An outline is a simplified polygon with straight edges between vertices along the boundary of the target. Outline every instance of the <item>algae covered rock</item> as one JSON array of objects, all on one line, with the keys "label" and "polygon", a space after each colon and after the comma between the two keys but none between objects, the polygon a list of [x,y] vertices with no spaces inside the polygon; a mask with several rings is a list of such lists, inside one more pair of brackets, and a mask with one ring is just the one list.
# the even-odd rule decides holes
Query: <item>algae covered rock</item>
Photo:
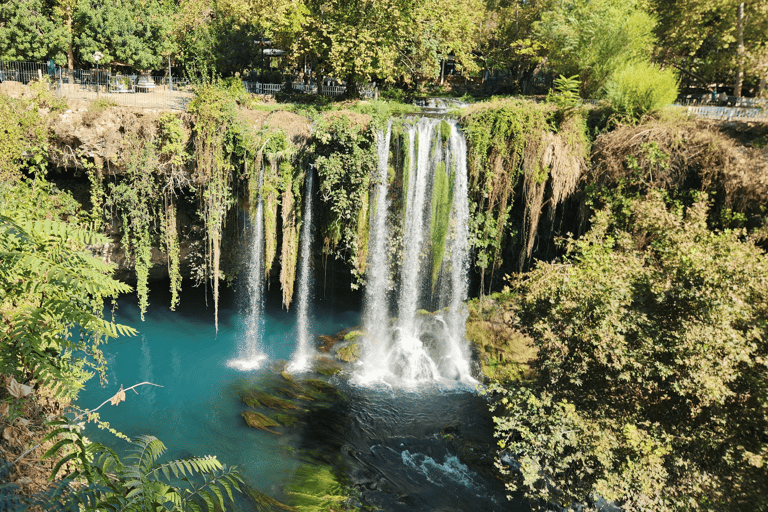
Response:
[{"label": "algae covered rock", "polygon": [[243,397],[243,401],[250,407],[258,408],[259,407],[265,407],[270,409],[283,410],[299,410],[298,406],[289,400],[284,399],[261,391],[253,391]]},{"label": "algae covered rock", "polygon": [[338,349],[336,353],[338,359],[347,362],[353,362],[358,360],[360,356],[360,352],[359,347],[357,343],[351,343]]}]

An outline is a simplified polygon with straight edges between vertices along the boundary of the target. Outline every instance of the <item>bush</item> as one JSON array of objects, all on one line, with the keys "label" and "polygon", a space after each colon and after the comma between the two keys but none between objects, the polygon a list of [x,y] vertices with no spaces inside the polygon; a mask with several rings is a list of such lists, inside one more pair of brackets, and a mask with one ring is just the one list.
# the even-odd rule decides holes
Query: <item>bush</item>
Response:
[{"label": "bush", "polygon": [[673,69],[669,68],[662,70],[647,62],[637,62],[628,64],[616,70],[611,77],[605,87],[606,96],[616,111],[632,118],[639,119],[646,114],[660,110],[674,102],[678,93],[678,79]]},{"label": "bush", "polygon": [[768,505],[764,490],[768,475],[768,411],[768,378],[765,371],[768,358],[768,261],[764,252],[740,231],[711,232],[707,226],[707,203],[701,200],[687,209],[666,202],[659,192],[652,192],[645,198],[629,201],[631,233],[617,228],[610,210],[597,213],[592,230],[581,239],[569,242],[566,262],[542,264],[517,282],[521,328],[537,343],[536,378],[524,388],[492,386],[497,409],[496,432],[502,452],[498,465],[509,477],[509,487],[566,507],[600,497],[621,504],[624,510],[765,510]]}]

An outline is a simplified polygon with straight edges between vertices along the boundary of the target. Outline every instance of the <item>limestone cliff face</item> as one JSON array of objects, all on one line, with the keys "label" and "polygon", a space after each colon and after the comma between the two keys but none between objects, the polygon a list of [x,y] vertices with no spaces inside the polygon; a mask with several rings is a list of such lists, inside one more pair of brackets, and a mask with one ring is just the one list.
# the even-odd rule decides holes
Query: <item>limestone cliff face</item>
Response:
[{"label": "limestone cliff face", "polygon": [[[127,147],[131,138],[153,140],[156,135],[159,117],[168,112],[181,118],[187,140],[191,131],[189,114],[177,111],[123,107],[110,107],[99,109],[88,103],[73,103],[72,107],[51,122],[52,143],[49,152],[50,162],[60,171],[72,179],[57,180],[55,173],[50,176],[62,188],[69,190],[86,208],[90,208],[90,186],[82,175],[86,166],[91,166],[105,179],[115,178],[125,172]],[[177,213],[177,227],[179,232],[181,271],[183,277],[196,279],[204,260],[204,227],[192,205]],[[113,241],[109,244],[92,247],[94,254],[105,261],[116,264],[115,278],[128,283],[136,283],[133,261],[128,255],[122,242],[121,219],[106,210],[104,232]],[[169,274],[167,253],[153,246],[149,281],[167,280]],[[183,169],[187,179],[191,181],[191,169]]]},{"label": "limestone cliff face", "polygon": [[53,121],[51,126],[54,146],[50,152],[51,161],[58,167],[83,169],[83,159],[95,163],[96,169],[103,169],[105,173],[120,174],[124,169],[125,163],[123,153],[131,137],[149,140],[155,138],[159,118],[167,112],[182,118],[187,138],[189,138],[191,115],[178,111],[132,107],[106,107],[102,109],[96,108],[96,104],[82,103],[75,104],[68,110]]},{"label": "limestone cliff face", "polygon": [[[183,278],[198,281],[204,279],[206,257],[205,226],[201,218],[198,191],[206,176],[198,176],[193,153],[195,116],[183,111],[120,106],[74,101],[70,101],[68,110],[59,115],[49,117],[50,129],[49,161],[60,173],[51,172],[48,177],[57,183],[60,188],[68,190],[88,209],[92,208],[90,176],[96,175],[103,183],[120,183],[136,152],[131,148],[139,141],[159,146],[162,142],[162,118],[170,116],[180,121],[182,143],[188,155],[186,164],[175,168],[172,176],[167,170],[159,169],[154,171],[164,176],[157,180],[160,184],[166,181],[176,194],[176,226],[179,237],[180,271]],[[284,132],[295,150],[303,148],[310,139],[310,119],[287,111],[277,109],[260,111],[243,110],[239,113],[242,121],[257,131],[266,126]],[[130,284],[136,282],[133,260],[127,252],[122,239],[122,220],[118,212],[105,209],[103,230],[113,242],[103,246],[93,247],[94,253],[117,266],[115,277]],[[167,254],[160,248],[163,244],[156,240],[151,252],[150,282],[167,279],[169,275]],[[229,226],[228,240],[224,240],[222,251],[235,260],[239,259],[240,236],[236,233],[238,226]],[[244,183],[239,185],[241,195],[247,187]]]}]

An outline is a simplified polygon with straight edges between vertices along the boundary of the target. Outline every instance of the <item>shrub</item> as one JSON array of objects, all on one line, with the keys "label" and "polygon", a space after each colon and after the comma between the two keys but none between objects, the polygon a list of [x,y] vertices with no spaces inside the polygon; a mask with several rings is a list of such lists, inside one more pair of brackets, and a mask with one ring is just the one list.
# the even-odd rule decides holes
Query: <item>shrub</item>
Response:
[{"label": "shrub", "polygon": [[678,93],[678,79],[673,69],[669,68],[662,70],[647,62],[637,62],[628,64],[616,70],[611,77],[605,87],[606,96],[616,111],[629,117],[638,119],[649,113],[660,110],[674,101]]},{"label": "shrub", "polygon": [[768,309],[768,258],[742,231],[711,232],[707,225],[707,203],[701,200],[687,209],[666,202],[661,192],[628,202],[631,231],[616,229],[610,210],[596,214],[592,230],[579,240],[569,240],[567,257],[563,263],[541,263],[534,271],[516,281],[520,305],[518,312],[523,331],[534,339],[539,352],[533,366],[537,377],[523,388],[495,386],[496,432],[502,452],[497,464],[510,479],[509,487],[566,507],[600,497],[620,504],[624,510],[664,511],[669,510],[734,510],[765,510],[768,505],[764,491],[767,471],[768,381],[766,377]]}]

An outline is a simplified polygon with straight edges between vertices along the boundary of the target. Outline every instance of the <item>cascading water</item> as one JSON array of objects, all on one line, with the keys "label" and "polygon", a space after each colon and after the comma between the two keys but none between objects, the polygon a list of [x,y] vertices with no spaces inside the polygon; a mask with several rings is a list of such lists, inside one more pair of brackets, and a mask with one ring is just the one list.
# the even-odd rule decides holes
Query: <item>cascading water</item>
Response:
[{"label": "cascading water", "polygon": [[376,177],[376,192],[374,206],[370,221],[369,250],[367,265],[367,273],[368,277],[364,301],[363,322],[367,331],[363,359],[369,369],[364,380],[378,380],[375,363],[386,357],[388,345],[389,313],[389,281],[388,228],[387,224],[388,210],[387,194],[388,190],[388,164],[392,122],[390,120],[386,133],[379,132],[377,137],[378,169]]},{"label": "cascading water", "polygon": [[310,167],[307,171],[304,196],[305,200],[304,218],[302,219],[301,238],[300,243],[301,247],[300,258],[297,317],[298,345],[296,350],[288,367],[288,371],[295,373],[306,371],[309,367],[309,361],[312,355],[311,338],[309,327],[310,321],[309,304],[312,293],[312,281],[309,267],[310,261],[312,229],[312,204],[313,182],[313,171]]},{"label": "cascading water", "polygon": [[[363,321],[366,333],[362,358],[353,380],[364,385],[379,384],[414,389],[425,383],[438,383],[444,385],[477,384],[471,375],[469,350],[464,333],[464,324],[467,314],[464,304],[467,294],[469,209],[467,196],[466,143],[455,122],[424,117],[408,129],[410,162],[414,162],[403,179],[407,186],[403,234],[403,254],[400,266],[399,291],[396,307],[397,319],[391,323],[388,296],[390,288],[390,267],[388,263],[389,233],[387,226],[387,176],[390,134],[379,138],[379,170],[376,209],[371,219],[369,255]],[[427,306],[438,310],[431,314],[418,310]],[[437,234],[442,229],[445,241],[440,242]],[[445,133],[445,126],[450,127],[450,134]],[[429,236],[425,231],[431,227]]]},{"label": "cascading water", "polygon": [[[261,194],[259,194],[255,219],[252,218],[252,233],[249,270],[247,278],[247,298],[248,306],[245,327],[244,337],[239,343],[239,353],[237,358],[227,362],[228,366],[243,371],[250,371],[258,369],[267,358],[262,349],[263,317],[264,310],[263,283],[264,240],[263,229],[263,202]],[[261,176],[258,183],[261,184]]]}]

